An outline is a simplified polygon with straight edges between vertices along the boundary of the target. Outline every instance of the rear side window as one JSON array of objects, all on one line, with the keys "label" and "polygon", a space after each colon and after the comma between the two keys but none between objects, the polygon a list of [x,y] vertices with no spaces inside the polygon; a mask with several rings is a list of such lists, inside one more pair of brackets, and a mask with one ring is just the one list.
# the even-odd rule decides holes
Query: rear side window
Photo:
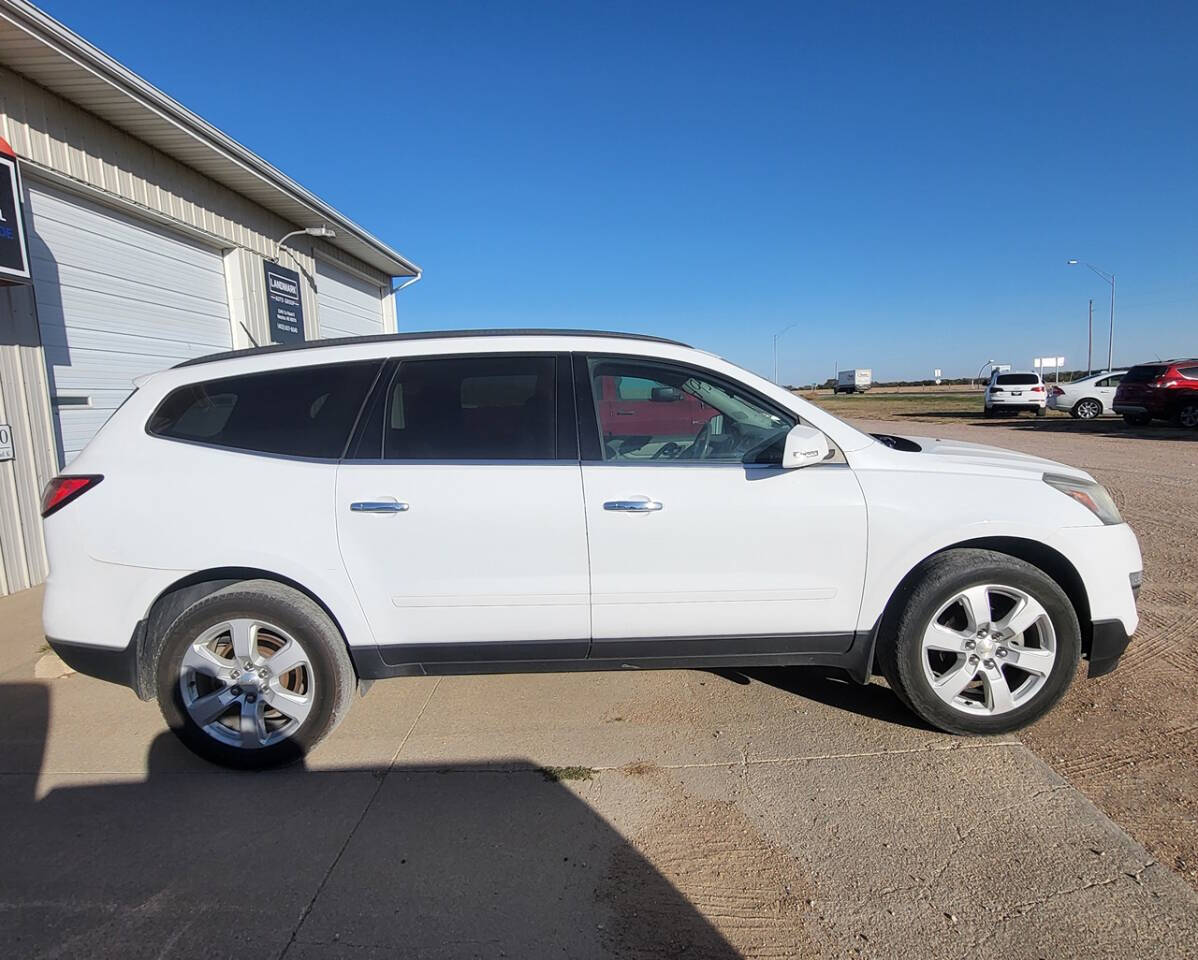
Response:
[{"label": "rear side window", "polygon": [[1188,365],[1190,366],[1179,367],[1178,371],[1180,375],[1188,379],[1194,380],[1198,380],[1198,365]]},{"label": "rear side window", "polygon": [[401,363],[383,404],[381,446],[383,459],[452,460],[552,460],[557,458],[556,358],[552,356],[471,356],[451,358],[406,360]]},{"label": "rear side window", "polygon": [[182,387],[169,394],[150,419],[146,429],[153,435],[235,449],[269,454],[328,459],[341,457],[362,405],[381,366],[381,360],[365,362],[285,369],[214,380]]},{"label": "rear side window", "polygon": [[1141,365],[1132,368],[1124,375],[1123,382],[1134,383],[1144,383],[1155,379],[1167,371],[1167,367],[1163,365]]},{"label": "rear side window", "polygon": [[1002,386],[1015,385],[1033,385],[1040,382],[1039,377],[1034,374],[1024,374],[1012,373],[1010,374],[999,374],[996,379],[995,383]]}]

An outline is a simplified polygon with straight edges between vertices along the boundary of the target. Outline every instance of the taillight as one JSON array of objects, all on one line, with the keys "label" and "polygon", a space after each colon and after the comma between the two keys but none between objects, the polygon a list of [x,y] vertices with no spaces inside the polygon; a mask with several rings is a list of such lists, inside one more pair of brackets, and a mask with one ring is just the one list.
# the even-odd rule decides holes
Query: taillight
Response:
[{"label": "taillight", "polygon": [[1152,384],[1153,387],[1160,388],[1170,388],[1178,386],[1181,382],[1179,379],[1167,377],[1158,377]]},{"label": "taillight", "polygon": [[1052,396],[1063,396],[1065,392],[1063,389],[1058,386],[1053,386],[1050,392]]},{"label": "taillight", "polygon": [[66,475],[53,478],[46,486],[42,496],[42,517],[46,518],[97,485],[103,479],[102,475]]},{"label": "taillight", "polygon": [[1045,388],[1041,385],[1036,385],[1032,387],[1030,392],[1039,393],[1045,393]]},{"label": "taillight", "polygon": [[1003,388],[997,386],[993,386],[990,388],[992,393],[999,393],[1003,392]]}]

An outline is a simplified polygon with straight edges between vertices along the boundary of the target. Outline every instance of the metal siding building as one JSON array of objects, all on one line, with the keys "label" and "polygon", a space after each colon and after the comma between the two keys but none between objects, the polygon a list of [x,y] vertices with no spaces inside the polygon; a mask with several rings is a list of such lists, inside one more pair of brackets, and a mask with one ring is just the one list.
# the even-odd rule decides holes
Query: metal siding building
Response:
[{"label": "metal siding building", "polygon": [[[0,462],[0,596],[41,582],[47,571],[40,521],[40,490],[66,465],[131,390],[133,378],[200,354],[272,342],[263,265],[278,253],[278,264],[299,274],[305,338],[396,331],[393,278],[420,276],[415,265],[255,155],[28,3],[0,0],[0,134],[19,158],[32,284],[0,285],[0,423],[11,426],[14,459]],[[299,236],[278,248],[278,239],[293,231],[324,224],[337,232],[333,239]]]}]

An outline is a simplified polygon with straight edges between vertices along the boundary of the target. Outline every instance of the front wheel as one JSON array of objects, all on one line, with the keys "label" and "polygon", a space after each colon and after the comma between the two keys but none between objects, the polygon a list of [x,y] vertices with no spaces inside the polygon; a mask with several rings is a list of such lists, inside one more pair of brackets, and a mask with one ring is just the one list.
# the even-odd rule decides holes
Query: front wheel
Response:
[{"label": "front wheel", "polygon": [[159,653],[156,672],[158,701],[165,721],[189,749],[213,763],[238,768],[266,768],[299,760],[337,725],[351,701],[356,679],[343,639],[325,612],[307,596],[274,581],[254,580],[229,585],[192,604],[168,629]]},{"label": "front wheel", "polygon": [[898,696],[921,718],[941,730],[958,734],[998,734],[1012,731],[1036,720],[1054,706],[1072,681],[1081,652],[1080,628],[1074,608],[1060,586],[1039,568],[1009,555],[984,550],[960,549],[946,551],[929,560],[899,619],[895,637],[879,643],[878,657],[882,671]]}]

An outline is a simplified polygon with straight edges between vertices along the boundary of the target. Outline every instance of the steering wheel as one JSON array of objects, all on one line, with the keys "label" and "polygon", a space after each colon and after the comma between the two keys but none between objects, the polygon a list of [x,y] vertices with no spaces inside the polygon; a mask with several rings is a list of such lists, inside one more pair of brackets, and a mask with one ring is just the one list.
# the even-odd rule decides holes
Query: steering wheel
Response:
[{"label": "steering wheel", "polygon": [[710,430],[711,420],[707,420],[703,425],[698,432],[687,451],[687,458],[692,459],[705,459],[710,452],[711,444],[711,432]]},{"label": "steering wheel", "polygon": [[676,458],[683,448],[680,444],[674,441],[669,441],[660,447],[652,455],[650,459],[672,459]]}]

